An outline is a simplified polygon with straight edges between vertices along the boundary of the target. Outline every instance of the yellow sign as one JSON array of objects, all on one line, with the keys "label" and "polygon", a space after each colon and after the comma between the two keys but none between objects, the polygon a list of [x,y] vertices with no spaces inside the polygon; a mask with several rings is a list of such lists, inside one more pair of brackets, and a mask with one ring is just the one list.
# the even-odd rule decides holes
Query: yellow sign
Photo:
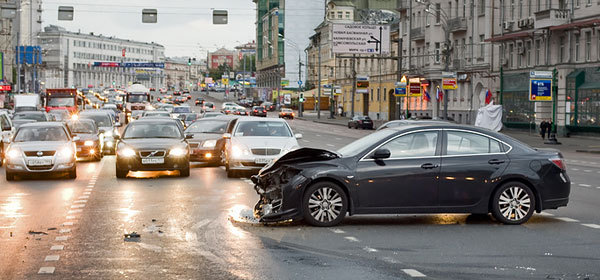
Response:
[{"label": "yellow sign", "polygon": [[229,78],[222,78],[222,84],[225,85],[229,85]]},{"label": "yellow sign", "polygon": [[442,83],[442,88],[445,90],[456,90],[457,88],[457,79],[455,78],[443,78]]}]

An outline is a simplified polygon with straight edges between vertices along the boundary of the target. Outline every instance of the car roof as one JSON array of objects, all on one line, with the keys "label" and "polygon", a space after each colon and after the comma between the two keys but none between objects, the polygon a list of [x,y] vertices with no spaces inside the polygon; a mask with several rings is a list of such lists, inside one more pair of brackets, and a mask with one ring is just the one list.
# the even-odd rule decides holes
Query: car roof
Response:
[{"label": "car roof", "polygon": [[143,117],[131,123],[169,123],[171,122],[177,124],[178,120],[173,119],[169,117],[162,117],[156,116],[153,116],[149,117]]},{"label": "car roof", "polygon": [[64,123],[62,122],[29,122],[31,123],[26,123],[20,126],[20,128],[25,127],[60,127],[64,127]]},{"label": "car roof", "polygon": [[15,113],[15,115],[24,114],[43,114],[46,112],[42,111],[23,111]]},{"label": "car roof", "polygon": [[110,115],[109,110],[87,110],[79,113],[80,116],[91,115]]},{"label": "car roof", "polygon": [[262,121],[275,121],[280,122],[287,123],[287,121],[283,119],[278,118],[266,117],[268,118],[263,117],[259,117],[249,116],[248,117],[244,117],[239,120],[240,122],[255,121],[257,122]]}]

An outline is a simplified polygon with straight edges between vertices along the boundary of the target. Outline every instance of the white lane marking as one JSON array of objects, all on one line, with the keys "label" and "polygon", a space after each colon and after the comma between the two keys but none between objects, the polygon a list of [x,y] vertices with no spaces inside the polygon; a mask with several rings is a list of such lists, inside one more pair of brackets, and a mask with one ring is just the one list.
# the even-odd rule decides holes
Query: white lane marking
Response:
[{"label": "white lane marking", "polygon": [[191,227],[191,229],[196,230],[208,224],[209,222],[210,224],[210,220],[209,219],[206,219],[202,220]]},{"label": "white lane marking", "polygon": [[553,216],[555,215],[550,213],[544,212],[542,212],[537,215],[544,216]]},{"label": "white lane marking", "polygon": [[402,269],[403,272],[414,278],[421,277],[427,277],[424,274],[414,269]]},{"label": "white lane marking", "polygon": [[367,246],[362,249],[370,253],[377,252],[378,252],[378,250]]},{"label": "white lane marking", "polygon": [[75,204],[70,207],[72,208],[84,208],[85,206],[85,204]]},{"label": "white lane marking", "polygon": [[69,236],[57,236],[55,239],[55,241],[64,241],[68,240]]},{"label": "white lane marking", "polygon": [[592,172],[592,170],[584,170],[584,172]]},{"label": "white lane marking", "polygon": [[344,238],[352,242],[361,242],[355,237],[351,236],[348,236],[344,237]]},{"label": "white lane marking", "polygon": [[61,225],[66,226],[73,226],[74,224],[74,222],[65,222]]},{"label": "white lane marking", "polygon": [[345,233],[345,231],[338,229],[331,229],[332,232],[337,234],[341,234]]},{"label": "white lane marking", "polygon": [[301,141],[306,142],[304,143],[308,143],[311,141],[302,139]]},{"label": "white lane marking", "polygon": [[73,201],[73,203],[78,204],[83,204],[87,203],[87,200],[75,200],[77,201]]},{"label": "white lane marking", "polygon": [[600,229],[600,225],[596,224],[581,224],[584,226],[596,229]]},{"label": "white lane marking", "polygon": [[63,250],[64,249],[64,245],[53,245],[50,249],[50,250],[55,251]]},{"label": "white lane marking", "polygon": [[[90,191],[85,191],[87,192],[82,193],[87,196],[88,195],[92,194],[91,193]],[[90,196],[88,196],[88,197],[89,197]]]},{"label": "white lane marking", "polygon": [[69,209],[68,214],[79,213],[83,211],[82,209],[73,209],[75,210],[70,210]]},{"label": "white lane marking", "polygon": [[41,267],[38,272],[38,274],[53,274],[55,270],[55,267]]},{"label": "white lane marking", "polygon": [[75,216],[66,216],[66,219],[75,219]]},{"label": "white lane marking", "polygon": [[579,184],[579,186],[584,187],[591,187],[591,185],[587,184]]},{"label": "white lane marking", "polygon": [[318,137],[322,136],[320,134],[316,134],[317,138]]},{"label": "white lane marking", "polygon": [[575,171],[579,171],[579,169],[577,168],[572,168],[571,170]]},{"label": "white lane marking", "polygon": [[325,144],[330,147],[335,147],[335,145],[331,144]]},{"label": "white lane marking", "polygon": [[334,139],[338,140],[342,140],[342,138],[337,137]]},{"label": "white lane marking", "polygon": [[89,196],[87,195],[82,195],[84,196],[81,196],[77,199],[89,199]]},{"label": "white lane marking", "polygon": [[57,261],[61,258],[60,257],[59,255],[49,255],[47,256],[46,256],[44,261],[46,262],[51,261]]},{"label": "white lane marking", "polygon": [[71,229],[60,229],[59,232],[59,233],[63,234],[61,233],[70,233],[71,231]]},{"label": "white lane marking", "polygon": [[558,219],[565,222],[579,222],[579,220],[574,219],[566,217],[558,217],[555,219]]},{"label": "white lane marking", "polygon": [[595,188],[600,189],[600,185],[599,187],[597,187]]}]

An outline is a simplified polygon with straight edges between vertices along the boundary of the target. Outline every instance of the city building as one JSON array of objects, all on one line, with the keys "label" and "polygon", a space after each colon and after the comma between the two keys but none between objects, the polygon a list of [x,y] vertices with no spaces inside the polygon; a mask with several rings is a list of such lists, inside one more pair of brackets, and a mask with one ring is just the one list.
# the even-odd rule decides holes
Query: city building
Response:
[{"label": "city building", "polygon": [[257,87],[262,98],[267,99],[277,98],[277,91],[281,86],[283,80],[288,82],[283,87],[296,88],[305,80],[305,75],[301,68],[306,62],[306,56],[303,51],[309,43],[309,37],[323,20],[325,11],[325,0],[308,1],[260,0],[252,0],[256,5],[257,14],[256,21],[256,36],[257,52],[256,57],[257,79]]},{"label": "city building", "polygon": [[230,69],[234,69],[238,67],[238,61],[239,63],[238,54],[238,50],[228,50],[224,48],[220,48],[213,52],[208,52],[209,68],[211,69],[215,69],[222,65],[227,65]]},{"label": "city building", "polygon": [[[499,1],[493,1],[495,10],[493,36],[487,40],[493,44],[501,51],[490,56],[497,57],[494,61],[493,73],[502,82],[498,84],[500,90],[499,101],[505,108],[504,121],[505,126],[521,128],[538,127],[542,120],[555,120],[559,135],[567,135],[573,133],[600,133],[600,82],[600,74],[599,70],[600,62],[600,2],[588,0],[566,1],[530,1],[526,4],[521,1],[505,1],[505,5],[500,5]],[[555,71],[555,86],[558,91],[553,102],[529,101],[530,71]]]},{"label": "city building", "polygon": [[199,59],[188,57],[170,57],[166,58],[164,71],[166,81],[165,86],[171,90],[180,90],[184,89],[197,90],[199,83],[203,83],[203,77],[207,70],[207,66],[206,59]]},{"label": "city building", "polygon": [[45,83],[45,88],[75,87],[107,87],[111,86],[126,87],[134,82],[139,82],[149,87],[159,88],[165,85],[164,69],[156,68],[95,67],[94,62],[142,62],[165,63],[164,46],[153,42],[149,43],[123,39],[90,33],[72,32],[58,26],[52,25],[44,28],[44,32],[39,33],[39,38],[43,51],[42,79]]}]

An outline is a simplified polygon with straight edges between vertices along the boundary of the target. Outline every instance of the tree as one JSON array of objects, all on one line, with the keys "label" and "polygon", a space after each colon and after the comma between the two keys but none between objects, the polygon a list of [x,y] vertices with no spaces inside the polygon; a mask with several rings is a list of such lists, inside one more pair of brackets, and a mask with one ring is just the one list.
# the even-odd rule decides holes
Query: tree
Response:
[{"label": "tree", "polygon": [[243,59],[241,59],[239,64],[236,70],[236,72],[243,72],[244,70],[244,61],[245,59],[246,67],[246,71],[250,73],[255,72],[256,72],[256,59],[255,61],[256,55],[254,54],[250,55],[245,55]]},{"label": "tree", "polygon": [[221,65],[219,65],[218,68],[209,70],[209,76],[215,81],[221,79],[222,75],[229,72],[230,68],[228,65],[224,64]]}]

